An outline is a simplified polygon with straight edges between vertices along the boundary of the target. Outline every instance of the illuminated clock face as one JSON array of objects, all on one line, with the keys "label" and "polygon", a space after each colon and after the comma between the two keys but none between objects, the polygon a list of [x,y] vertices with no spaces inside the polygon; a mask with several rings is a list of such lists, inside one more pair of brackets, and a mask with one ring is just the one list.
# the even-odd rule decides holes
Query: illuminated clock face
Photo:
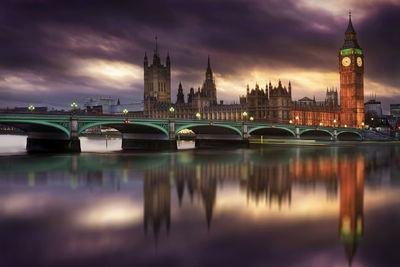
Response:
[{"label": "illuminated clock face", "polygon": [[362,63],[362,58],[361,57],[357,57],[357,64],[360,68],[362,66],[363,62]]},{"label": "illuminated clock face", "polygon": [[351,62],[351,59],[348,57],[344,57],[342,60],[342,65],[346,67],[349,66],[350,66]]}]

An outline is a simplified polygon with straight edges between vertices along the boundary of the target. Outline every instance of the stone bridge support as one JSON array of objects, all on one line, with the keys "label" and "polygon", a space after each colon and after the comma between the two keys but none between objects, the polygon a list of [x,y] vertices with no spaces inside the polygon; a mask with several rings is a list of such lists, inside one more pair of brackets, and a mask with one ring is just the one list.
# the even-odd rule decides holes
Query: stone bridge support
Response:
[{"label": "stone bridge support", "polygon": [[122,133],[122,149],[125,150],[177,150],[177,144],[175,138],[175,123],[172,119],[168,123],[168,136],[163,133]]},{"label": "stone bridge support", "polygon": [[249,142],[248,127],[245,122],[242,126],[241,135],[237,134],[196,134],[195,145],[196,148],[213,148],[217,147],[232,148],[245,148],[249,147]]},{"label": "stone bridge support", "polygon": [[65,133],[53,132],[28,132],[28,136],[27,140],[26,149],[29,153],[46,152],[52,153],[55,152],[81,152],[80,141],[78,135],[78,123],[76,117],[71,117],[69,124],[70,133],[67,137]]}]

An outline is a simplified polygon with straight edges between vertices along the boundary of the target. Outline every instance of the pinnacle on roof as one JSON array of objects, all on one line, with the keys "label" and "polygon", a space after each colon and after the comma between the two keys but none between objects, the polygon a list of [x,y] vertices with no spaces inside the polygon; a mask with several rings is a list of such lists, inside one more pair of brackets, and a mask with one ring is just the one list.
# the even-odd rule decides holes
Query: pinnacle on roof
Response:
[{"label": "pinnacle on roof", "polygon": [[349,19],[348,26],[346,32],[347,33],[351,33],[355,34],[356,33],[352,24],[351,17],[351,11],[349,11]]}]

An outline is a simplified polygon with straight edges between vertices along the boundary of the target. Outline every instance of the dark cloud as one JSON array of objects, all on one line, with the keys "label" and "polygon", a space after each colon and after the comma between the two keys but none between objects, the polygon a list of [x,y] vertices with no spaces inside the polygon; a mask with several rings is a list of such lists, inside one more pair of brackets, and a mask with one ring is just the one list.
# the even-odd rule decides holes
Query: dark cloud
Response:
[{"label": "dark cloud", "polygon": [[[154,35],[158,35],[161,54],[163,58],[170,52],[174,73],[172,86],[174,95],[178,82],[182,81],[185,88],[199,86],[203,77],[207,55],[211,55],[214,70],[223,75],[231,77],[254,69],[273,68],[284,72],[289,68],[328,72],[336,71],[338,50],[342,44],[348,16],[344,13],[341,21],[332,14],[320,10],[301,8],[293,1],[249,1],[245,0],[223,1],[133,1],[31,0],[5,1],[0,3],[0,69],[3,74],[16,75],[27,72],[40,77],[42,86],[47,86],[53,95],[61,94],[73,97],[84,95],[81,88],[87,88],[86,94],[111,95],[129,95],[132,99],[142,97],[142,84],[135,82],[130,91],[120,91],[108,86],[94,85],[91,77],[76,74],[75,60],[94,59],[121,61],[141,66],[145,50],[151,58],[154,47]],[[366,55],[366,78],[379,82],[383,86],[398,87],[399,81],[400,35],[398,31],[400,6],[378,4],[363,8],[360,2],[360,12],[367,14],[363,19],[353,21]],[[0,88],[0,96],[3,101],[10,98],[10,90],[17,90],[11,85],[3,84]],[[16,93],[25,101],[31,97],[21,92]],[[63,106],[66,100],[61,98],[52,100]],[[321,88],[328,86],[321,83]]]}]

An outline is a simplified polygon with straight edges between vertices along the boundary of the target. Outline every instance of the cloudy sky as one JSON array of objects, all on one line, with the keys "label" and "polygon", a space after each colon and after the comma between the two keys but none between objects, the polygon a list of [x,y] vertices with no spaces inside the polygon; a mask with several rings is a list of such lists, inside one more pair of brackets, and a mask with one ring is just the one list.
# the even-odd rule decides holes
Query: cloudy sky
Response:
[{"label": "cloudy sky", "polygon": [[386,111],[389,103],[400,103],[400,0],[339,0],[335,1],[303,0],[160,0],[132,1],[47,0],[0,0],[0,107],[26,106],[30,104],[53,107],[67,107],[73,100],[82,105],[86,97],[103,96],[120,97],[122,103],[140,102],[143,98],[143,58],[146,50],[151,62],[154,48],[154,36],[158,35],[160,56],[164,62],[168,51],[171,57],[172,71],[172,98],[174,102],[178,85],[181,81],[186,94],[190,87],[201,87],[209,54],[216,79],[218,98],[228,102],[238,101],[238,96],[245,93],[246,83],[253,87],[257,81],[262,87],[270,80],[276,84],[280,78],[284,83],[291,81],[295,100],[305,95],[322,100],[327,87],[339,87],[338,52],[342,44],[348,20],[348,10],[352,10],[353,23],[365,55],[365,95],[367,100],[373,92],[382,101]]}]

